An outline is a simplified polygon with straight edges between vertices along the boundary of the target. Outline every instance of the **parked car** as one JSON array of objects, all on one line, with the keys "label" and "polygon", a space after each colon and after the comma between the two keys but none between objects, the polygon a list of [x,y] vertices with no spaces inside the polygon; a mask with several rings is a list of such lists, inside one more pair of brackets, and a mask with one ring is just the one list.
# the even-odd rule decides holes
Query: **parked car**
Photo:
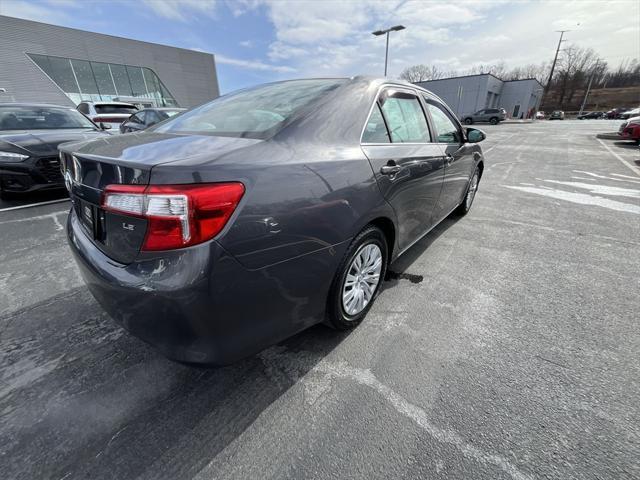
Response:
[{"label": "parked car", "polygon": [[95,124],[72,108],[51,105],[12,103],[0,103],[0,198],[6,199],[10,197],[38,190],[64,188],[64,182],[61,174],[57,146],[64,142],[92,139],[107,135]]},{"label": "parked car", "polygon": [[634,109],[627,110],[623,112],[621,112],[618,116],[618,118],[623,119],[627,119],[638,116],[640,115],[640,108],[636,108]]},{"label": "parked car", "polygon": [[556,110],[557,111],[553,111],[549,118],[549,120],[564,120],[565,116],[565,115],[564,111]]},{"label": "parked car", "polygon": [[122,102],[112,102],[81,102],[76,109],[85,115],[97,124],[106,129],[112,129],[115,134],[119,131],[120,124],[126,120],[134,113],[138,111],[137,107],[133,104]]},{"label": "parked car", "polygon": [[463,117],[463,122],[468,125],[475,123],[487,122],[493,125],[497,124],[501,121],[506,120],[506,111],[502,108],[498,109],[483,109],[476,112],[472,114],[467,115]]},{"label": "parked car", "polygon": [[601,111],[594,111],[592,112],[584,112],[576,117],[578,119],[582,120],[587,119],[601,119],[605,117],[605,113]]},{"label": "parked car", "polygon": [[540,111],[536,112],[536,119],[541,120],[541,119],[545,119],[545,112],[543,111]]},{"label": "parked car", "polygon": [[620,118],[620,115],[624,113],[627,109],[623,108],[615,108],[606,112],[606,115],[605,113],[607,119],[615,119]]},{"label": "parked car", "polygon": [[479,129],[462,127],[450,109],[432,93],[409,83],[365,77],[345,79],[313,79],[272,83],[228,94],[135,135],[119,135],[106,142],[80,142],[62,146],[63,169],[70,182],[73,207],[67,220],[69,245],[90,291],[116,321],[172,358],[186,362],[227,363],[278,341],[322,321],[340,330],[354,327],[363,319],[377,295],[389,264],[451,213],[464,214],[471,208],[485,164],[479,142],[486,137]]},{"label": "parked car", "polygon": [[171,117],[186,110],[183,108],[148,108],[139,111],[131,115],[128,119],[121,123],[119,128],[121,133],[125,133],[145,130],[145,129]]},{"label": "parked car", "polygon": [[621,124],[618,133],[622,138],[622,139],[635,141],[640,145],[640,116],[636,116],[628,119],[628,120]]}]

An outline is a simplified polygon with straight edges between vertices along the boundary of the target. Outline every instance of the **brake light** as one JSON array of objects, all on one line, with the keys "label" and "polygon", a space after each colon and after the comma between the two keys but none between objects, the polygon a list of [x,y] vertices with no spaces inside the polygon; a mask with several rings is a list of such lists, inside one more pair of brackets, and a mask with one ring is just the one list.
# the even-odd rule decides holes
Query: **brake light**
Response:
[{"label": "brake light", "polygon": [[222,230],[233,213],[244,193],[244,185],[238,182],[227,183],[176,185],[109,185],[104,189],[101,205],[106,210],[147,219],[147,229],[142,250],[147,251],[176,249],[198,244],[211,239]]}]

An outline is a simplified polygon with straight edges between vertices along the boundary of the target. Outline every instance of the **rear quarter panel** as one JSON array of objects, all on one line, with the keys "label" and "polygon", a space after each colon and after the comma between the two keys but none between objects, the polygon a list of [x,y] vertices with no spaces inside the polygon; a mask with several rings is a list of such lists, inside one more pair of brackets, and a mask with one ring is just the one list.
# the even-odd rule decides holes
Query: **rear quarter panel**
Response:
[{"label": "rear quarter panel", "polygon": [[[370,221],[379,216],[386,216],[395,221],[391,209],[382,197],[371,168],[359,145],[350,146],[346,145],[334,146],[316,143],[293,143],[268,141],[229,155],[208,164],[189,165],[189,160],[153,167],[150,183],[182,183],[240,181],[245,185],[246,191],[240,204],[226,228],[217,238],[218,242],[244,266],[252,271],[325,249],[333,257],[343,251],[346,243]],[[332,263],[339,261],[333,258]]]}]

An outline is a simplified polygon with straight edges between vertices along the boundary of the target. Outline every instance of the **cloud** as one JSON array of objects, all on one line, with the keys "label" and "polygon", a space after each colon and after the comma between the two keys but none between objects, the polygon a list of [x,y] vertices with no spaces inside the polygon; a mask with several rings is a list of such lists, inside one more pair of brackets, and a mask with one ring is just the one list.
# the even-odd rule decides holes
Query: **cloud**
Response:
[{"label": "cloud", "polygon": [[511,3],[506,0],[452,0],[439,2],[420,0],[333,0],[315,1],[293,0],[251,0],[242,2],[243,13],[260,8],[273,25],[276,39],[268,46],[267,56],[271,61],[284,62],[306,76],[333,74],[337,75],[380,74],[383,70],[385,43],[384,37],[372,37],[371,31],[399,24],[405,25],[406,30],[391,33],[389,51],[390,76],[397,76],[403,68],[417,63],[436,64],[462,70],[498,59],[513,67],[546,61],[552,56],[557,40],[554,30],[579,25],[570,35],[569,41],[592,47],[605,57],[639,56],[637,43],[629,42],[622,46],[610,36],[603,36],[602,31],[615,32],[621,30],[638,33],[637,19],[640,14],[640,3],[633,0],[610,1],[604,10],[598,0],[555,2],[547,0]]},{"label": "cloud", "polygon": [[153,13],[159,16],[173,20],[185,22],[196,19],[204,15],[205,16],[211,18],[215,17],[218,4],[217,0],[142,0],[142,3],[148,7]]},{"label": "cloud", "polygon": [[238,59],[216,54],[215,59],[217,63],[230,65],[242,68],[253,70],[269,71],[281,73],[291,73],[296,71],[295,68],[288,66],[276,65],[268,64],[258,60],[250,60]]},{"label": "cloud", "polygon": [[60,9],[56,2],[36,3],[29,1],[23,1],[19,0],[7,1],[0,0],[0,14],[3,15],[21,18],[36,21],[60,24],[69,19],[69,15]]},{"label": "cloud", "polygon": [[239,42],[239,45],[244,47],[249,48],[253,46],[253,42],[250,40],[247,40]]}]

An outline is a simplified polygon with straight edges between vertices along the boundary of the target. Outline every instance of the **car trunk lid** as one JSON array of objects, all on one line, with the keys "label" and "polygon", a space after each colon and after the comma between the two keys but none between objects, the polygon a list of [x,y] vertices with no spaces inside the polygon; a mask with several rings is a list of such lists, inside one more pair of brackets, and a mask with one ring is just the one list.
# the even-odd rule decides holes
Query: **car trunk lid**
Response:
[{"label": "car trunk lid", "polygon": [[[61,147],[61,169],[73,203],[73,208],[85,232],[102,252],[118,262],[126,264],[132,262],[138,254],[144,241],[147,223],[145,218],[108,211],[102,208],[101,201],[104,190],[109,185],[149,185],[152,169],[158,165],[190,159],[192,164],[213,162],[224,154],[255,144],[258,140],[198,135],[183,135],[148,133],[111,136],[95,141],[66,144]],[[167,179],[167,183],[186,183]]]}]

